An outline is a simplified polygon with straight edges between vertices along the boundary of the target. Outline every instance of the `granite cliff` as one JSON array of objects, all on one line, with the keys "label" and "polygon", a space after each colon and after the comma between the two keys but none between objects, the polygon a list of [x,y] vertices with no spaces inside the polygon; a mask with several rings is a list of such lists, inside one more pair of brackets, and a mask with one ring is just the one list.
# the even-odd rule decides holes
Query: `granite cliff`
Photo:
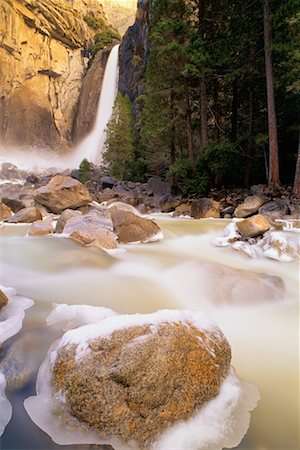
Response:
[{"label": "granite cliff", "polygon": [[71,132],[82,83],[88,63],[87,55],[93,44],[94,34],[112,26],[105,17],[102,5],[96,0],[3,0],[0,7],[0,139],[2,144],[20,146],[40,146],[57,149],[67,148],[71,142]]}]

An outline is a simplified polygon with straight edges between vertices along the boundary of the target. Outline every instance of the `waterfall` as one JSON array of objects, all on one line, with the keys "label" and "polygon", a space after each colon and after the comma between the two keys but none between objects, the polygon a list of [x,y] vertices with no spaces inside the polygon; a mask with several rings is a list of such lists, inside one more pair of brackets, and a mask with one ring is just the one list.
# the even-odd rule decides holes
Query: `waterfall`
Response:
[{"label": "waterfall", "polygon": [[66,155],[56,154],[49,152],[44,152],[34,148],[25,152],[21,149],[7,149],[0,147],[0,164],[3,162],[9,162],[15,164],[20,168],[37,172],[44,169],[54,168],[59,169],[71,169],[76,168],[80,165],[81,161],[85,158],[94,163],[98,164],[102,162],[102,156],[106,135],[105,131],[108,123],[111,116],[118,88],[118,75],[119,77],[118,65],[119,45],[115,45],[111,51],[106,66],[96,116],[94,127],[90,134],[70,153]]},{"label": "waterfall", "polygon": [[79,164],[85,158],[94,163],[101,163],[103,150],[106,137],[106,128],[111,116],[117,92],[118,74],[118,59],[119,45],[115,45],[111,51],[108,59],[104,75],[102,87],[94,127],[90,134],[79,144],[74,153],[70,158],[74,166]]}]

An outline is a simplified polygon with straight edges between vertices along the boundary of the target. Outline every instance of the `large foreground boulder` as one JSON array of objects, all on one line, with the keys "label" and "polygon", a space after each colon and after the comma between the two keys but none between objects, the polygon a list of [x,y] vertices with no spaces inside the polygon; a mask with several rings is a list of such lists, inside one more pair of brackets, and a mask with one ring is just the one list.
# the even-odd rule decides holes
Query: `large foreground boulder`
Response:
[{"label": "large foreground boulder", "polygon": [[92,199],[86,187],[78,181],[70,177],[66,176],[57,175],[51,179],[47,185],[40,188],[35,191],[35,200],[47,208],[54,213],[60,213],[64,210],[69,208],[74,209],[86,205],[92,201]]},{"label": "large foreground boulder", "polygon": [[109,208],[110,213],[112,220],[115,232],[118,237],[118,241],[121,243],[128,243],[145,242],[159,239],[161,231],[159,227],[153,220],[144,218],[128,210],[122,209],[114,206]]},{"label": "large foreground boulder", "polygon": [[179,421],[191,418],[202,405],[218,395],[222,383],[229,373],[231,356],[230,346],[219,329],[200,314],[176,311],[164,311],[148,315],[124,316],[110,317],[101,322],[68,332],[62,338],[52,360],[52,383],[53,395],[59,392],[64,399],[70,412],[81,422],[87,424],[103,436],[120,438],[122,442],[135,441],[139,444],[139,448],[146,448],[171,426]]}]

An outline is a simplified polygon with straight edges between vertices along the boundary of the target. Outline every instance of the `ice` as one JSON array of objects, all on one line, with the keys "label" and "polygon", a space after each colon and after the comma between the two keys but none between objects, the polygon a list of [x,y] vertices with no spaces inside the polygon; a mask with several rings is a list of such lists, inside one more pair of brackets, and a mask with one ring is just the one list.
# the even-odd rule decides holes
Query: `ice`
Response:
[{"label": "ice", "polygon": [[6,380],[1,371],[0,374],[0,436],[2,435],[4,431],[6,426],[9,422],[11,418],[12,414],[12,409],[11,405],[7,399],[5,395],[6,384]]},{"label": "ice", "polygon": [[8,339],[19,332],[22,327],[23,320],[25,315],[24,311],[33,305],[35,303],[29,299],[24,297],[18,296],[15,290],[11,288],[0,286],[0,288],[5,294],[9,299],[8,304],[0,310],[0,343],[4,343]]},{"label": "ice", "polygon": [[[0,285],[0,289],[5,293],[9,300],[8,304],[0,310],[0,344],[19,332],[22,327],[23,320],[25,315],[25,310],[33,305],[35,303],[30,299],[18,296],[15,289],[5,287]],[[5,396],[6,382],[5,376],[0,371],[0,437],[3,433],[6,426],[10,420],[12,415],[12,408],[10,403]]]}]

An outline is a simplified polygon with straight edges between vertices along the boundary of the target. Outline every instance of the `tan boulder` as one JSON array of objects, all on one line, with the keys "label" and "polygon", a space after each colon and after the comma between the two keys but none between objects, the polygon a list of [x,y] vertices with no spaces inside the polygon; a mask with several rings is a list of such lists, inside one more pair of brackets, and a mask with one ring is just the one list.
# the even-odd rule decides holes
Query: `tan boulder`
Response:
[{"label": "tan boulder", "polygon": [[240,218],[244,218],[256,213],[263,204],[266,203],[267,199],[263,197],[255,196],[249,196],[245,198],[244,202],[237,207],[234,212],[235,217]]},{"label": "tan boulder", "polygon": [[84,245],[99,247],[105,249],[113,249],[117,248],[117,238],[113,231],[113,225],[110,216],[106,211],[98,210],[93,210],[85,215],[71,217],[67,222],[63,230],[64,234],[69,234],[72,239]]},{"label": "tan boulder", "polygon": [[239,222],[236,224],[239,232],[241,233],[244,238],[250,238],[258,236],[263,234],[270,229],[270,225],[268,221],[261,215],[256,215]]},{"label": "tan boulder", "polygon": [[0,309],[7,305],[9,300],[8,299],[8,298],[2,290],[0,288]]},{"label": "tan boulder", "polygon": [[191,206],[191,216],[196,219],[205,218],[220,218],[220,206],[219,202],[217,202],[211,199],[207,198],[201,198],[201,199],[194,201]]},{"label": "tan boulder", "polygon": [[173,217],[186,216],[191,216],[191,204],[189,203],[181,203],[180,205],[176,207],[174,212],[173,213]]},{"label": "tan boulder", "polygon": [[[52,380],[53,391],[63,395],[71,412],[79,421],[87,424],[105,437],[116,437],[125,442],[134,440],[140,448],[146,448],[171,426],[182,420],[186,420],[193,416],[203,404],[218,395],[221,383],[228,375],[231,357],[230,347],[220,330],[216,327],[202,329],[195,325],[193,320],[197,313],[192,313],[189,318],[179,319],[172,321],[148,321],[139,325],[129,325],[121,329],[114,328],[114,318],[105,320],[113,325],[107,334],[103,333],[104,322],[99,323],[99,337],[89,339],[86,353],[76,358],[77,343],[60,347],[53,365]],[[126,316],[118,316],[118,325]]]},{"label": "tan boulder", "polygon": [[54,213],[59,213],[68,208],[74,209],[86,205],[92,201],[92,199],[86,187],[81,183],[79,181],[67,176],[57,175],[51,179],[47,185],[40,188],[35,191],[35,200],[47,208]]},{"label": "tan boulder", "polygon": [[11,223],[32,223],[38,220],[42,220],[42,215],[39,209],[35,207],[30,207],[22,209],[6,220],[6,222]]},{"label": "tan boulder", "polygon": [[53,232],[53,227],[51,221],[52,220],[39,220],[32,223],[28,231],[28,236],[42,236],[46,235],[54,233]]},{"label": "tan boulder", "polygon": [[6,220],[7,219],[13,215],[13,212],[7,205],[0,201],[0,221]]},{"label": "tan boulder", "polygon": [[82,216],[82,212],[77,210],[67,209],[63,211],[58,220],[56,225],[55,232],[56,233],[62,233],[65,226],[68,220],[69,220],[73,217],[78,217]]},{"label": "tan boulder", "polygon": [[144,218],[137,215],[132,212],[119,209],[115,207],[111,207],[109,210],[113,223],[114,231],[118,237],[118,241],[121,243],[130,243],[145,242],[153,240],[157,240],[160,232],[161,231],[159,227],[153,220]]}]

